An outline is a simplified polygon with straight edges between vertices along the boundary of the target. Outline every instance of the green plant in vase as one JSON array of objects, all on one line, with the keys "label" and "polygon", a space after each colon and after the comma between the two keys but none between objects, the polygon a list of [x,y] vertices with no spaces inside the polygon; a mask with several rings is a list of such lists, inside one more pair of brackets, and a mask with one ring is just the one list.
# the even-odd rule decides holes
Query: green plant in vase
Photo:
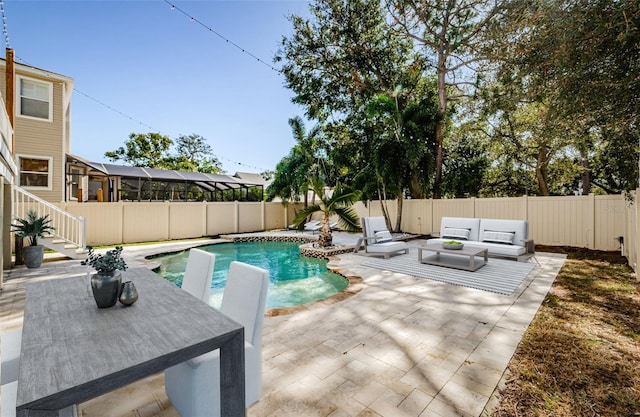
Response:
[{"label": "green plant in vase", "polygon": [[122,256],[123,247],[119,246],[107,251],[103,254],[96,254],[91,246],[89,248],[88,258],[80,263],[83,265],[87,265],[94,268],[96,272],[91,278],[91,285],[94,298],[99,308],[106,308],[115,305],[120,294],[121,284],[121,276],[120,271],[125,271],[127,267],[126,263]]}]

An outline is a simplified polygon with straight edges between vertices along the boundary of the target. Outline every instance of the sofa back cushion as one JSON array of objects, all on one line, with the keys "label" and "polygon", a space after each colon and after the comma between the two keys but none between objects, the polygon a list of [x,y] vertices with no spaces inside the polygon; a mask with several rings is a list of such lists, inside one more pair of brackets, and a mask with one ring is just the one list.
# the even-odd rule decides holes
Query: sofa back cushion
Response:
[{"label": "sofa back cushion", "polygon": [[525,246],[525,240],[528,239],[528,222],[525,220],[514,220],[492,219],[480,219],[480,227],[479,240],[495,243],[511,244],[519,246]]},{"label": "sofa back cushion", "polygon": [[[446,217],[442,217],[441,222],[440,237],[457,240],[461,240],[478,241],[479,239],[480,219],[474,218]],[[468,235],[464,230],[468,231]],[[465,239],[464,235],[468,236]]]}]

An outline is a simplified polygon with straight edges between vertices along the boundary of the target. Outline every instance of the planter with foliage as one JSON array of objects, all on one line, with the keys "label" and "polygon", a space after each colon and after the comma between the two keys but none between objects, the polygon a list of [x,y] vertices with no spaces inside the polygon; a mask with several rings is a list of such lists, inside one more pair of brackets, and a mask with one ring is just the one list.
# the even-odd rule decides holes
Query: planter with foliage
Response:
[{"label": "planter with foliage", "polygon": [[92,266],[97,272],[91,276],[91,285],[94,298],[99,308],[107,308],[115,305],[120,294],[121,284],[121,275],[120,271],[126,270],[127,266],[124,260],[121,256],[123,248],[117,245],[115,249],[109,250],[104,254],[96,254],[92,247],[88,246],[89,254],[87,260],[80,262],[84,265]]},{"label": "planter with foliage", "polygon": [[29,245],[23,248],[23,254],[25,265],[29,268],[37,268],[41,266],[44,255],[44,247],[38,244],[38,238],[44,237],[48,233],[56,229],[50,225],[51,221],[48,214],[38,217],[37,211],[29,210],[26,219],[20,218],[15,219],[16,223],[12,224],[12,231],[18,239],[29,239]]}]

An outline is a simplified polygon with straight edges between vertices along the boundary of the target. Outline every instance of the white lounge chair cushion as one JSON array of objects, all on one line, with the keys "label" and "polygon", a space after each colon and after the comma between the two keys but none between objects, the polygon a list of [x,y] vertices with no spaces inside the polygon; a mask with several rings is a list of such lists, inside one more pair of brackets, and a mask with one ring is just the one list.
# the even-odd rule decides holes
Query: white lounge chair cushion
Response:
[{"label": "white lounge chair cushion", "polygon": [[390,242],[378,243],[367,245],[366,250],[367,253],[389,253],[408,249],[407,248],[407,244],[405,242],[395,241]]},{"label": "white lounge chair cushion", "polygon": [[392,241],[392,237],[391,233],[387,230],[381,230],[375,232],[376,243],[381,243],[390,242]]},{"label": "white lounge chair cushion", "polygon": [[19,372],[19,361],[21,349],[22,335],[22,326],[19,329],[13,330],[0,335],[1,382],[2,385],[17,381]]}]

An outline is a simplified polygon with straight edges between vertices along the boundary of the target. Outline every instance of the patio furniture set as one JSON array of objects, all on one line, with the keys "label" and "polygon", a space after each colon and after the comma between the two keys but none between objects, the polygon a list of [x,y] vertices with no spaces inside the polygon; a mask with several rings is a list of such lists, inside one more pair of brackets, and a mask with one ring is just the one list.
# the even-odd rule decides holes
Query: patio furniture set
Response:
[{"label": "patio furniture set", "polygon": [[[513,258],[522,261],[528,260],[534,254],[534,241],[528,238],[528,223],[524,220],[513,220],[470,218],[442,217],[439,238],[428,239],[426,244],[418,248],[418,259],[421,263],[471,271],[475,271],[487,264],[489,256]],[[383,256],[386,260],[392,255],[407,254],[409,249],[406,242],[394,241],[392,235],[387,229],[384,217],[363,217],[362,221],[363,237],[358,240],[355,249],[357,254],[364,245],[364,255]],[[453,240],[459,244],[453,245],[446,245]],[[424,257],[424,252],[433,253]]]},{"label": "patio furniture set", "polygon": [[167,394],[180,415],[246,416],[246,408],[261,397],[261,345],[269,272],[260,268],[238,262],[231,263],[220,312],[209,306],[208,302],[215,255],[192,248],[182,290],[145,268],[135,268],[122,273],[138,287],[141,299],[134,305],[98,309],[91,295],[89,276],[33,282],[27,285],[23,328],[2,335],[2,417],[55,416],[74,417],[78,414],[74,405],[164,370]]}]

